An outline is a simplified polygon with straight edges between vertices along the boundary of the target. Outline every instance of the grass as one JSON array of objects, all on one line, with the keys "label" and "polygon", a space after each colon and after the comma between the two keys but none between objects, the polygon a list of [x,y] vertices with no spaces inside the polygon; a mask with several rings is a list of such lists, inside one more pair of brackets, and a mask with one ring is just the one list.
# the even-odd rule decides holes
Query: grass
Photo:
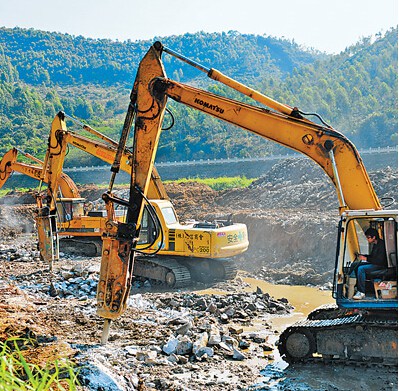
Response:
[{"label": "grass", "polygon": [[[256,178],[250,179],[243,176],[237,176],[235,177],[229,177],[207,178],[184,178],[177,180],[172,180],[162,181],[165,183],[174,183],[194,182],[206,184],[214,190],[222,190],[234,188],[241,188],[248,187]],[[13,189],[7,188],[5,189],[0,189],[0,198],[8,194],[10,191],[27,192],[31,188],[15,188]],[[115,188],[124,188],[130,186],[127,182],[126,184],[119,184],[115,185]],[[107,188],[109,184],[98,184],[94,186],[96,186],[99,188]],[[79,184],[79,186],[85,186],[80,184]]]},{"label": "grass", "polygon": [[239,176],[235,177],[229,177],[207,178],[189,178],[181,179],[174,181],[167,181],[164,183],[171,183],[175,182],[179,183],[190,182],[196,182],[201,183],[207,185],[213,189],[218,191],[227,189],[236,188],[244,188],[249,186],[255,179],[250,179],[243,176]]},{"label": "grass", "polygon": [[33,188],[3,188],[5,189],[0,189],[0,198],[7,195],[8,193],[13,192],[20,192],[25,193],[32,189]]},{"label": "grass", "polygon": [[47,363],[43,366],[27,362],[22,351],[32,347],[32,341],[19,338],[11,338],[4,342],[0,342],[0,391],[53,391],[57,390],[62,391],[75,391],[79,385],[76,372],[72,363],[65,359],[58,359]]},{"label": "grass", "polygon": [[[207,178],[183,178],[176,180],[167,180],[162,183],[176,183],[195,182],[205,184],[215,190],[223,190],[233,188],[241,188],[248,187],[256,178],[249,179],[244,176],[237,176],[235,177],[229,177]],[[113,187],[117,188],[125,188],[129,186],[127,182],[126,184],[118,184]],[[108,187],[108,184],[99,184],[94,186],[96,186],[100,188],[104,188]]]}]

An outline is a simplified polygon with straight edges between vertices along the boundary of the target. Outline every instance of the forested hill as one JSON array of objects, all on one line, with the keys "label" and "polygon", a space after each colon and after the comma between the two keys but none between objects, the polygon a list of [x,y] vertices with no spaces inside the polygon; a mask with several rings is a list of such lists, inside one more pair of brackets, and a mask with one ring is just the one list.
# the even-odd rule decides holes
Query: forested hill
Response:
[{"label": "forested hill", "polygon": [[[208,67],[212,67],[284,103],[299,107],[304,111],[318,112],[329,123],[353,140],[359,148],[397,144],[397,50],[398,32],[396,28],[372,39],[366,38],[337,55],[330,55],[302,48],[294,42],[271,37],[242,34],[233,31],[228,33],[200,33],[158,38],[151,41],[130,41],[122,42],[103,39],[90,39],[63,34],[16,28],[0,28],[0,155],[15,145],[39,157],[43,157],[52,118],[60,109],[76,117],[114,138],[118,139],[129,98],[129,93],[139,61],[154,41],[159,39],[165,45]],[[171,103],[170,107],[175,117],[175,126],[162,134],[157,161],[171,160],[263,155],[282,148],[260,138],[183,106]],[[163,60],[169,77],[236,98],[237,94],[218,84],[206,80],[206,76],[195,69],[164,55]],[[72,148],[65,165],[91,164],[95,162],[91,157],[80,154]]]},{"label": "forested hill", "polygon": [[[17,69],[21,80],[31,85],[62,85],[66,86],[86,84],[99,84],[105,86],[120,84],[130,87],[134,77],[137,65],[153,41],[120,42],[103,39],[88,39],[81,36],[76,37],[66,34],[44,32],[31,29],[27,30],[18,28],[11,29],[1,28],[0,33],[0,44],[4,49],[4,53]],[[275,38],[250,35],[242,35],[235,32],[217,34],[201,33],[159,38],[163,44],[207,66],[228,69],[236,78],[239,74],[246,79],[272,74],[278,77],[289,74],[297,67],[314,62],[316,58],[325,56],[301,50],[295,43]],[[170,75],[182,77],[182,81],[186,81],[199,74],[195,69],[187,67],[183,76],[181,63],[172,62],[168,68]]]}]

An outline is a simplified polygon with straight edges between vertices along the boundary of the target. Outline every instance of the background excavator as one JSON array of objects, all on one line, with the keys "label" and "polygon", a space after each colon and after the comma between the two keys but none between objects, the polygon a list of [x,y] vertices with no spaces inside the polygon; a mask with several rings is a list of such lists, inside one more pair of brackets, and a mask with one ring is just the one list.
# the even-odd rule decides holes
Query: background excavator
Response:
[{"label": "background excavator", "polygon": [[[345,136],[328,125],[316,114],[308,114],[272,99],[226,76],[214,69],[209,69],[155,42],[140,63],[132,96],[134,106],[139,99],[142,105],[137,110],[134,150],[142,148],[137,144],[145,139],[149,159],[155,154],[167,98],[223,120],[306,155],[323,169],[336,188],[339,204],[340,221],[338,227],[338,233],[333,290],[337,305],[314,310],[307,319],[286,329],[281,335],[278,344],[281,355],[287,362],[324,361],[341,361],[358,364],[371,363],[397,366],[397,297],[395,287],[397,279],[397,211],[384,209],[376,194],[357,149]],[[380,283],[371,275],[371,289],[363,300],[354,300],[350,270],[359,253],[367,253],[370,249],[365,246],[364,232],[369,227],[375,227],[386,244],[388,266],[378,277],[393,287],[384,295],[374,287]],[[211,78],[228,86],[263,105],[259,107],[224,97],[168,79],[165,73],[161,58],[163,51],[204,72]],[[104,288],[109,275],[103,268],[101,279],[104,283],[98,294],[99,314],[107,320],[114,319],[125,310],[121,301],[111,301],[105,307],[103,299],[105,291],[110,298],[121,296],[121,289],[114,290],[111,284]],[[138,184],[135,175],[148,175],[152,164],[140,165],[140,159],[133,174],[129,201],[123,201],[132,209],[139,210],[145,192],[146,180]],[[126,262],[127,252],[123,258],[109,250],[103,257],[103,264],[120,272],[118,265]],[[134,262],[135,239],[131,238],[127,249],[131,262]],[[113,234],[115,249],[125,244],[126,237]],[[140,229],[138,216],[132,216],[129,222]],[[314,115],[319,119],[320,125],[304,117]],[[128,276],[127,272],[123,294],[128,291]],[[113,202],[112,197],[106,200],[109,209]],[[147,139],[142,133],[151,133],[153,138]]]},{"label": "background excavator", "polygon": [[[152,279],[172,287],[188,286],[192,280],[206,282],[235,278],[237,267],[232,258],[248,249],[248,238],[246,225],[225,220],[206,222],[192,221],[186,224],[181,224],[155,167],[152,171],[148,192],[151,206],[156,212],[157,220],[151,219],[149,212],[145,208],[141,225],[140,238],[137,249],[143,253],[135,264],[134,276]],[[80,197],[79,190],[70,177],[61,172],[57,180],[53,180],[47,191],[53,198],[56,193],[57,218],[60,249],[65,252],[74,252],[88,256],[97,256],[101,254],[101,237],[104,231],[107,218],[105,210],[85,210],[86,200]],[[12,172],[16,171],[47,183],[49,182],[49,172],[53,171],[52,166],[63,166],[67,146],[72,145],[110,164],[114,161],[118,144],[99,132],[83,124],[83,128],[97,138],[92,139],[66,129],[64,113],[58,113],[53,122],[49,138],[48,157],[49,164],[43,175],[42,168],[44,163],[31,155],[18,151],[41,166],[17,162],[18,150],[15,148],[6,153],[0,163],[0,189]],[[46,238],[53,236],[42,232],[39,235],[39,245],[43,259],[48,261],[57,254],[56,243],[52,246],[46,244]],[[122,151],[120,167],[123,171],[130,173],[131,169],[132,153],[126,148]],[[121,221],[124,217],[125,211],[121,209],[115,211]],[[160,231],[164,235],[162,247],[160,248]],[[158,255],[152,255],[156,250]]]}]

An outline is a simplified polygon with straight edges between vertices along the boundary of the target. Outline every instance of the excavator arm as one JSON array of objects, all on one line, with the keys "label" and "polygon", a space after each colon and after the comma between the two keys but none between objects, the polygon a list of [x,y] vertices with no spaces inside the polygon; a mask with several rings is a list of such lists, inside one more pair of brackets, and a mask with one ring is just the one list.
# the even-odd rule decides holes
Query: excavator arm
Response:
[{"label": "excavator arm", "polygon": [[[141,217],[148,191],[160,134],[166,103],[166,98],[151,95],[148,85],[156,75],[164,75],[163,65],[160,61],[160,53],[156,47],[152,47],[140,63],[131,95],[131,100],[126,117],[114,163],[111,168],[112,174],[108,191],[103,197],[106,204],[108,219],[106,230],[103,236],[103,245],[101,266],[97,294],[97,314],[105,319],[102,343],[107,341],[110,321],[121,315],[125,310],[130,289],[135,255],[135,248],[139,237]],[[134,121],[133,157],[129,201],[123,200],[113,197],[112,190],[115,175],[118,171],[127,136]],[[119,204],[127,207],[127,214],[125,222],[116,221],[114,213],[114,203]]]},{"label": "excavator arm", "polygon": [[[361,158],[355,147],[343,134],[324,124],[320,125],[304,118],[300,110],[275,101],[268,97],[226,76],[214,69],[207,69],[189,60],[169,49],[163,48],[167,52],[207,73],[209,77],[220,82],[257,101],[277,111],[251,105],[227,98],[159,76],[150,85],[153,94],[159,96],[166,96],[178,102],[247,130],[264,138],[275,142],[307,156],[320,166],[333,182],[337,191],[340,211],[351,209],[381,209],[381,205],[372,185]],[[158,42],[153,45],[161,46]]]},{"label": "excavator arm", "polygon": [[[114,161],[117,150],[118,143],[92,128],[87,125],[82,125],[83,129],[89,132],[97,138],[95,139],[86,137],[70,130],[64,129],[58,129],[52,128],[52,131],[57,132],[52,137],[56,140],[56,144],[51,148],[60,150],[66,145],[71,145],[111,165]],[[156,167],[154,166],[151,172],[151,177],[148,192],[148,198],[153,199],[169,199]],[[130,174],[131,172],[131,166],[133,159],[133,154],[128,148],[124,148],[121,152],[120,166],[120,170]],[[60,112],[58,115],[65,115],[66,119],[68,116]],[[72,121],[77,121],[70,117],[69,117]]]},{"label": "excavator arm", "polygon": [[[45,170],[44,176],[42,171],[43,163],[40,159],[35,158],[35,157],[16,148],[13,148],[6,152],[0,162],[0,188],[2,188],[13,172],[17,172],[38,180],[38,181],[43,180],[43,182],[48,183],[48,172]],[[73,198],[81,197],[79,191],[76,185],[68,175],[62,172],[59,178],[59,189],[62,197]],[[18,154],[21,154],[39,164],[40,165],[35,165],[26,163],[18,162]]]},{"label": "excavator arm", "polygon": [[[64,116],[59,114],[52,121],[50,136],[48,140],[48,146],[43,164],[40,179],[40,184],[37,192],[35,196],[37,205],[35,219],[37,227],[39,251],[43,260],[49,264],[49,269],[52,270],[53,262],[59,259],[59,243],[57,223],[57,219],[56,198],[58,193],[60,180],[62,173],[62,163],[66,152],[66,148],[52,150],[52,146],[56,144],[56,130],[61,130],[66,128]],[[47,188],[44,193],[41,190],[41,185],[46,178]]]}]

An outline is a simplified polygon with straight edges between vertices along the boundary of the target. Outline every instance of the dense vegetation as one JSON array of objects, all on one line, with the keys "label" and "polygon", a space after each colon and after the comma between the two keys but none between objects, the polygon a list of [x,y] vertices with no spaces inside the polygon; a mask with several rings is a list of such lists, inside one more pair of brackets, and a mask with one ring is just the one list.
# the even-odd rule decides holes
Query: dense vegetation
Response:
[{"label": "dense vegetation", "polygon": [[[233,31],[226,33],[200,33],[158,38],[167,46],[208,67],[212,67],[282,102],[298,107],[307,112],[317,112],[329,123],[353,140],[359,148],[397,144],[397,52],[398,30],[396,28],[372,39],[366,38],[336,56],[303,49],[294,42],[265,36],[243,35]],[[14,145],[39,157],[44,156],[47,136],[52,118],[60,109],[114,138],[118,138],[127,106],[130,89],[138,63],[152,42],[148,41],[122,42],[101,39],[95,40],[63,34],[16,28],[0,28],[0,156]],[[172,101],[169,105],[176,122],[173,128],[162,133],[157,161],[263,155],[280,149],[281,147]],[[168,75],[173,79],[196,85],[233,98],[238,98],[236,93],[221,85],[211,81],[195,69],[164,54],[163,58]],[[93,164],[96,160],[71,148],[66,165]]]}]

